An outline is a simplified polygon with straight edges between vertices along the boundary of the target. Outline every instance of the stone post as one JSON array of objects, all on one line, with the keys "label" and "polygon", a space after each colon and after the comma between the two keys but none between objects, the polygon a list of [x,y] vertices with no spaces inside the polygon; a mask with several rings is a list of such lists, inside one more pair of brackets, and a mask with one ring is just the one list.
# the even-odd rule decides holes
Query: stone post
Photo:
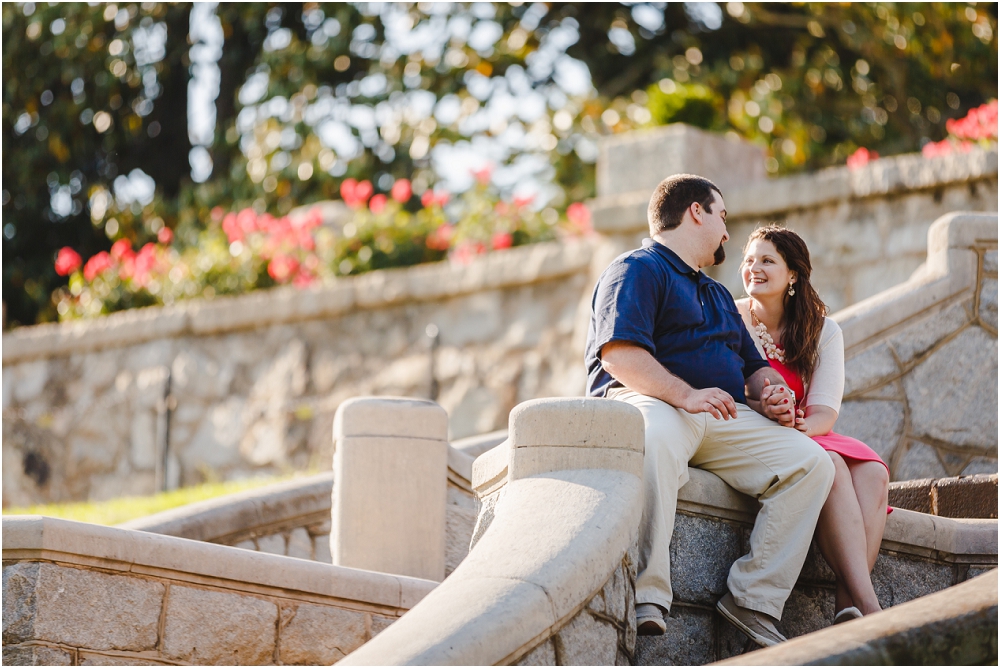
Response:
[{"label": "stone post", "polygon": [[445,575],[445,537],[447,482],[448,417],[443,408],[431,401],[390,397],[362,397],[346,401],[338,408],[334,423],[335,444],[331,544],[332,564],[440,581]]}]

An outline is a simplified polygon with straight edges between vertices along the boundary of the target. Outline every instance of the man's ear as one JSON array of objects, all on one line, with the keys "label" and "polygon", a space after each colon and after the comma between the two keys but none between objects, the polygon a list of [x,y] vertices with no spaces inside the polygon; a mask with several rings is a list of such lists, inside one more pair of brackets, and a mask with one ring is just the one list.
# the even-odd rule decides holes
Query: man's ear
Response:
[{"label": "man's ear", "polygon": [[693,220],[698,224],[702,224],[703,220],[704,210],[702,206],[699,202],[695,201],[690,204],[688,210],[691,215]]}]

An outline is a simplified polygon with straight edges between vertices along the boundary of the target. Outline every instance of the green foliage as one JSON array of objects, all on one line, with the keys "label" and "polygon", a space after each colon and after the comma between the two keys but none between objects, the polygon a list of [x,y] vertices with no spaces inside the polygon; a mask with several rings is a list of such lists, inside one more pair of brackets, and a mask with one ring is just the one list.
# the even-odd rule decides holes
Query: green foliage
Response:
[{"label": "green foliage", "polygon": [[[55,288],[69,285],[51,267],[57,249],[71,245],[88,258],[121,238],[140,248],[165,227],[175,231],[179,248],[198,244],[216,206],[234,212],[248,207],[280,217],[298,205],[337,198],[344,179],[371,180],[384,195],[396,179],[412,178],[418,195],[437,181],[434,147],[468,147],[514,135],[526,138],[494,158],[498,170],[538,159],[537,177],[552,184],[550,205],[556,209],[594,195],[595,141],[601,136],[652,124],[684,122],[736,134],[766,146],[772,174],[840,164],[862,146],[885,155],[915,151],[946,136],[946,124],[997,95],[997,4],[922,3],[635,3],[462,4],[221,3],[216,11],[224,34],[211,179],[201,185],[190,182],[187,98],[193,45],[187,42],[192,5],[153,3],[134,4],[3,4],[3,285],[8,327],[56,319]],[[505,107],[481,91],[522,81],[544,101],[539,116],[523,116],[519,101]],[[559,82],[564,53],[587,66],[596,93],[567,93]],[[114,180],[138,170],[152,177],[158,187],[152,201],[122,199]],[[382,233],[381,246],[395,249],[385,254],[371,238],[372,259],[359,265],[415,261],[423,252]],[[454,100],[457,116],[416,114],[418,96]],[[403,53],[390,36],[416,33],[438,36],[437,46]],[[328,119],[353,140],[330,144]],[[142,50],[152,33],[165,38],[155,54]],[[494,33],[489,46],[470,43],[482,31]]]}]

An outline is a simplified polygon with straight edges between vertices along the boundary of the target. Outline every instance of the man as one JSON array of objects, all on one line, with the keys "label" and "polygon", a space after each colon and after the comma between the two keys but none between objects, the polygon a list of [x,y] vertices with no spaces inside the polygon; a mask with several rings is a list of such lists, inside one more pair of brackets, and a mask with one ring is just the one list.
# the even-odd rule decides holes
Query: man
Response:
[{"label": "man", "polygon": [[829,457],[813,440],[794,429],[794,398],[779,374],[759,355],[727,289],[700,271],[725,260],[726,212],[721,190],[705,178],[680,174],[661,181],[647,207],[651,238],[641,248],[619,256],[603,273],[595,289],[586,352],[589,394],[628,402],[641,410],[645,424],[644,499],[636,588],[637,622],[640,634],[662,635],[672,599],[669,566],[669,542],[673,531],[678,489],[688,480],[687,463],[713,472],[734,488],[759,499],[761,506],[750,540],[750,552],[734,563],[727,579],[728,592],[716,605],[722,616],[763,647],[785,640],[775,626],[804,562],[819,514],[833,481],[834,468]]}]

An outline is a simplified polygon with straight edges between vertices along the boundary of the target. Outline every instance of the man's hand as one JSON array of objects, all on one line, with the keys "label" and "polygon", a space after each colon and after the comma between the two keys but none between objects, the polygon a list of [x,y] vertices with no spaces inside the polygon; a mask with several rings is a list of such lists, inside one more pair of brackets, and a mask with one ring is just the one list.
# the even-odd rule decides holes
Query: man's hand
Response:
[{"label": "man's hand", "polygon": [[771,385],[770,380],[765,378],[760,400],[764,416],[776,421],[781,425],[795,428],[795,404],[793,394],[783,385]]},{"label": "man's hand", "polygon": [[704,412],[709,412],[717,419],[735,419],[737,415],[736,405],[732,397],[726,392],[718,388],[708,388],[696,391],[692,388],[690,392],[685,398],[680,408],[692,414]]}]

